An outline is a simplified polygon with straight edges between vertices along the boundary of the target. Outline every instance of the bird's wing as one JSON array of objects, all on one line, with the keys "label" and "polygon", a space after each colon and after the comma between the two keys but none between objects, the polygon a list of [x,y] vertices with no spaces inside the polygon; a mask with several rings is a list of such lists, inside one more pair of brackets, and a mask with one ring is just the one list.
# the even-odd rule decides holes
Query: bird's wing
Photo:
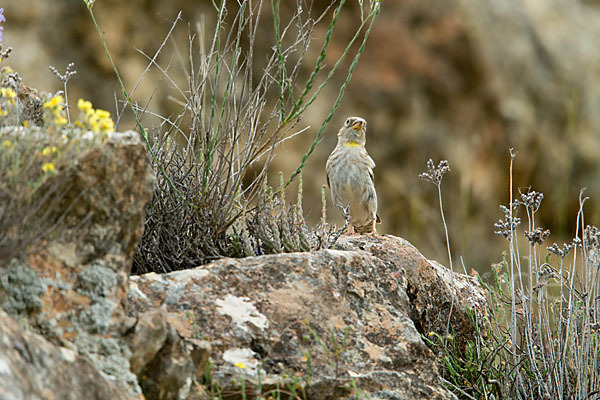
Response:
[{"label": "bird's wing", "polygon": [[365,153],[367,157],[368,163],[368,169],[370,178],[372,183],[374,184],[374,177],[373,170],[375,167],[375,163],[373,159],[367,154],[365,149]]},{"label": "bird's wing", "polygon": [[326,173],[326,179],[328,188],[331,188],[330,183],[329,176],[330,175]]},{"label": "bird's wing", "polygon": [[[374,179],[373,168],[375,167],[375,163],[371,157],[369,155],[368,159],[369,159],[371,163],[371,167],[368,169],[369,173],[369,176],[373,185],[374,185]],[[377,213],[376,216],[376,221],[377,223],[381,223],[381,219],[379,215]]]}]

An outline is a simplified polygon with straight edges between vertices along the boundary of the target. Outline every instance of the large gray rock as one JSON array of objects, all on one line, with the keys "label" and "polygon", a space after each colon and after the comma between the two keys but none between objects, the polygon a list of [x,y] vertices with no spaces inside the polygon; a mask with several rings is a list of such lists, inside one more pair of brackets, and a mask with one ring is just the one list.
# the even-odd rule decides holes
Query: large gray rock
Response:
[{"label": "large gray rock", "polygon": [[[135,325],[138,320],[126,316],[122,302],[126,294],[128,278],[135,248],[143,229],[144,207],[153,192],[153,178],[144,144],[136,132],[114,133],[107,142],[85,147],[77,160],[77,165],[59,172],[56,179],[65,179],[67,191],[55,205],[56,219],[65,216],[60,233],[51,237],[51,241],[37,246],[32,253],[20,260],[13,259],[0,269],[0,306],[24,328],[40,335],[54,344],[86,357],[91,363],[88,369],[97,368],[96,375],[102,375],[113,382],[120,392],[120,398],[138,398],[141,392],[136,376],[130,369],[131,350],[125,336]],[[52,374],[56,363],[38,364],[32,358],[24,360],[29,375],[38,367],[41,381],[46,374]],[[89,397],[104,398],[105,391],[93,392],[100,384],[90,387]],[[47,388],[49,392],[62,390],[52,384],[58,385],[61,381],[50,379]],[[51,352],[54,347],[46,346],[44,352]],[[83,385],[83,381],[74,384]]]},{"label": "large gray rock", "polygon": [[[160,306],[167,306],[169,324],[184,341],[200,340],[210,347],[212,382],[220,387],[223,393],[239,393],[241,378],[248,395],[258,392],[260,384],[263,394],[279,385],[291,384],[314,399],[351,399],[359,392],[367,399],[450,399],[454,397],[440,384],[434,355],[421,339],[418,328],[446,333],[450,322],[460,340],[467,340],[472,332],[466,309],[470,309],[483,320],[486,315],[484,292],[474,279],[453,273],[441,265],[428,262],[409,242],[393,237],[355,237],[342,240],[341,245],[350,251],[331,250],[222,260],[198,268],[161,275],[152,273],[131,278],[127,301],[129,314],[141,314]],[[182,367],[178,376],[198,383],[199,373]]]},{"label": "large gray rock", "polygon": [[367,251],[387,265],[397,266],[398,270],[395,275],[409,299],[409,306],[407,310],[417,329],[422,334],[429,334],[433,332],[441,336],[453,334],[457,343],[464,351],[467,341],[475,341],[473,324],[477,322],[481,336],[486,336],[488,328],[488,305],[485,292],[476,278],[453,272],[438,262],[426,259],[417,249],[404,239],[388,235],[384,237],[355,236],[342,238],[337,243],[338,248],[349,250],[362,250]]}]

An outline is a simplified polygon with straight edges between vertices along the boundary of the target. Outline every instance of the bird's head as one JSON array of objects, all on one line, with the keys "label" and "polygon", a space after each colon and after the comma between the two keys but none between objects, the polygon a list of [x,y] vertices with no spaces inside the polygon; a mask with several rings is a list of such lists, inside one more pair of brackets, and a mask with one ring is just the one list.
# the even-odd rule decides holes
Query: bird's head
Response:
[{"label": "bird's head", "polygon": [[344,124],[338,133],[338,142],[344,145],[349,146],[364,146],[366,142],[366,129],[367,123],[365,119],[358,117],[350,117],[346,119]]}]

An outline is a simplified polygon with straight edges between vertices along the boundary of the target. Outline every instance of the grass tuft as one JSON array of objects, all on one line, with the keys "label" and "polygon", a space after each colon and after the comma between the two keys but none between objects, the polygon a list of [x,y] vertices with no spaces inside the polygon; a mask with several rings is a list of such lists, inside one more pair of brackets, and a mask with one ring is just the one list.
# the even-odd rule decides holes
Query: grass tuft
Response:
[{"label": "grass tuft", "polygon": [[[322,14],[316,14],[309,3],[299,3],[289,12],[280,11],[280,0],[270,1],[271,15],[263,11],[264,1],[231,3],[223,1],[213,3],[215,14],[201,20],[194,33],[189,33],[189,54],[179,59],[188,79],[182,85],[168,75],[169,66],[163,67],[157,61],[164,43],[154,57],[148,57],[150,67],[159,68],[174,90],[173,101],[182,106],[178,114],[167,117],[158,116],[149,111],[150,101],[142,108],[134,104],[120,77],[93,11],[94,2],[84,1],[118,79],[126,103],[135,114],[137,128],[145,141],[158,179],[158,189],[148,207],[145,229],[133,268],[135,272],[165,272],[194,266],[225,256],[242,256],[330,247],[335,239],[313,243],[302,214],[301,200],[292,206],[285,204],[285,190],[301,172],[343,96],[380,8],[378,0],[360,3],[365,9],[352,39],[343,45],[344,51],[329,69],[323,65],[340,13],[345,12],[344,1],[332,1]],[[333,79],[342,60],[352,53],[351,48],[356,39],[362,39],[337,97],[310,148],[291,177],[273,190],[266,188],[266,177],[278,146],[294,136],[304,133],[309,128],[299,126],[303,115]],[[272,51],[265,59],[258,59],[254,52],[258,29],[267,17],[273,19]],[[329,14],[332,18],[319,54],[314,60],[306,57],[308,48],[314,41],[312,33]],[[152,129],[144,128],[144,122],[149,119],[156,121]],[[205,20],[215,20],[214,27],[207,26]],[[169,35],[179,20],[178,16]]]},{"label": "grass tuft", "polygon": [[598,228],[584,223],[584,205],[587,199],[581,191],[579,198],[580,205],[573,240],[561,245],[554,243],[550,246],[542,245],[550,237],[550,231],[536,225],[536,214],[540,209],[544,197],[542,193],[529,189],[519,192],[518,198],[513,198],[512,168],[516,153],[510,150],[510,204],[500,207],[504,217],[494,225],[495,233],[507,240],[508,249],[503,260],[494,266],[488,282],[481,281],[489,293],[491,327],[484,336],[481,323],[489,323],[472,318],[476,340],[468,344],[466,349],[457,348],[453,336],[442,337],[432,334],[424,339],[440,356],[440,364],[445,385],[461,399],[600,399],[600,271],[600,236]]}]

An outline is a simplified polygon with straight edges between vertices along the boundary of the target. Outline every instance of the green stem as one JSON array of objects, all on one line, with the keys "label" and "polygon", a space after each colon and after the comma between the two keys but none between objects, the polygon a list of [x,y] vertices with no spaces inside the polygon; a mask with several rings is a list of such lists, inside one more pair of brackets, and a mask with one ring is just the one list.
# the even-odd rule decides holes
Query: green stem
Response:
[{"label": "green stem", "polygon": [[[219,14],[217,19],[216,36],[215,67],[215,73],[213,83],[213,93],[211,97],[211,112],[208,127],[208,132],[212,132],[216,106],[216,97],[218,92],[220,72],[220,65],[221,29],[225,7],[225,0],[222,0],[218,9]],[[208,177],[214,154],[214,149],[216,146],[216,140],[210,140],[210,135],[207,139],[207,147],[205,150],[204,158],[206,162],[205,164],[202,183],[202,196],[205,197],[208,186]],[[216,5],[213,0],[213,4],[216,9]]]},{"label": "green stem", "polygon": [[136,124],[140,132],[140,134],[153,161],[158,167],[161,173],[172,189],[176,192],[178,196],[194,209],[198,207],[188,201],[174,184],[164,169],[163,165],[159,161],[155,153],[151,147],[147,135],[147,131],[143,127],[137,113],[134,108],[132,100],[124,85],[119,72],[114,62],[105,40],[104,36],[95,18],[92,8],[94,3],[82,0],[88,9],[96,30],[99,36],[105,52],[114,71],[123,94],[125,96],[127,103],[135,118]]},{"label": "green stem", "polygon": [[285,76],[285,64],[283,54],[281,50],[280,21],[280,17],[279,10],[280,0],[271,1],[271,6],[273,14],[273,18],[274,30],[276,41],[276,48],[278,64],[279,86],[280,117],[280,121],[284,122],[285,110],[285,103],[284,99],[285,81],[286,77]]},{"label": "green stem", "polygon": [[301,172],[305,165],[307,160],[313,152],[316,147],[322,140],[322,135],[326,126],[332,118],[339,105],[352,76],[353,72],[364,49],[376,17],[379,13],[380,9],[379,4],[376,4],[374,9],[370,14],[371,21],[362,41],[361,45],[349,69],[349,71],[345,81],[340,88],[337,98],[327,117],[321,126],[316,136],[307,153],[303,156],[300,164],[297,169],[293,172],[288,180],[284,185],[284,189],[288,187],[297,175]]},{"label": "green stem", "polygon": [[[303,92],[300,96],[298,100],[294,103],[293,107],[288,116],[285,120],[288,121],[292,120],[296,116],[303,113],[297,111],[302,105],[307,94],[312,88],[317,75],[320,71],[323,63],[326,57],[326,51],[331,39],[334,27],[336,25],[337,19],[346,0],[341,0],[335,11],[331,22],[329,25],[321,51],[314,68],[306,84]],[[342,59],[350,47],[347,46],[344,53],[342,55]],[[327,77],[324,83],[328,81],[330,76]],[[360,31],[360,27],[357,33]]]}]

